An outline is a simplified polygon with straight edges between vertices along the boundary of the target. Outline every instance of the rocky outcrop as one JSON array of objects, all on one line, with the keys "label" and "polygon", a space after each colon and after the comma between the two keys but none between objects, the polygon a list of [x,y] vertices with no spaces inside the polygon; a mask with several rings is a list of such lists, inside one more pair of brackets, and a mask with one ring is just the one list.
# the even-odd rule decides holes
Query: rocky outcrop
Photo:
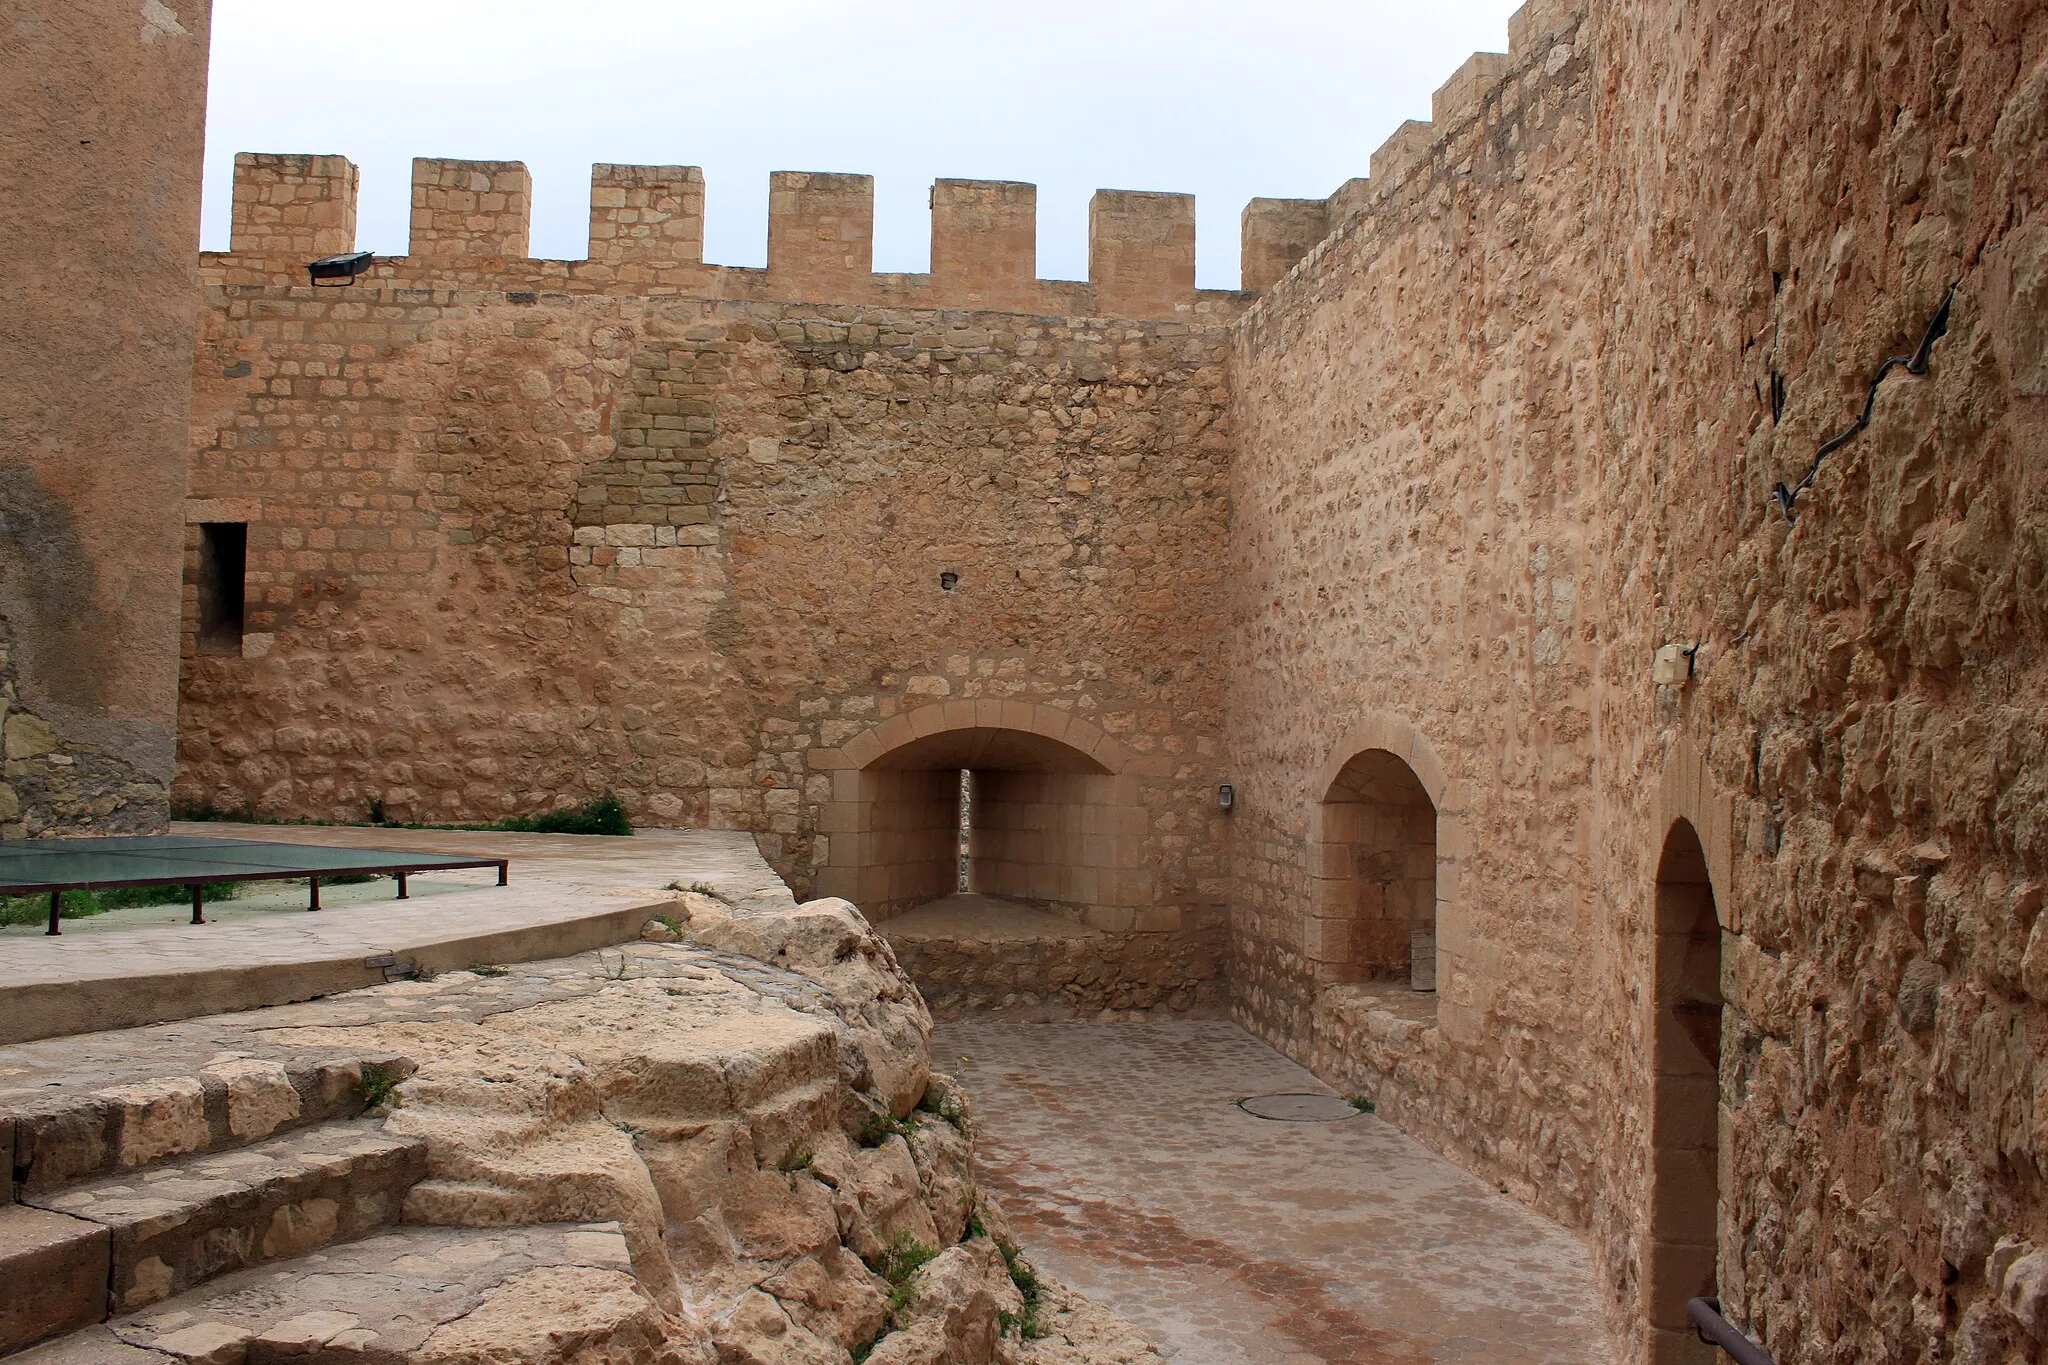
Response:
[{"label": "rocky outcrop", "polygon": [[[972,1112],[954,1082],[930,1072],[928,1013],[885,942],[846,901],[728,903],[686,892],[650,940],[559,961],[461,971],[291,1006],[136,1032],[129,1043],[79,1051],[124,1057],[117,1087],[98,1069],[74,1099],[61,1079],[0,1094],[0,1123],[17,1097],[36,1135],[32,1210],[111,1228],[118,1318],[38,1349],[38,1365],[145,1356],[245,1365],[291,1354],[377,1361],[700,1364],[1143,1360],[1130,1342],[1093,1355],[1104,1329],[1083,1303],[1040,1284],[974,1180]],[[158,1189],[176,1192],[189,1238],[124,1233]],[[310,1078],[352,1073],[360,1118],[334,1116]],[[112,1096],[126,1097],[116,1150],[91,1123]],[[236,1174],[274,1146],[278,1173]],[[72,1127],[100,1145],[67,1157]]]}]

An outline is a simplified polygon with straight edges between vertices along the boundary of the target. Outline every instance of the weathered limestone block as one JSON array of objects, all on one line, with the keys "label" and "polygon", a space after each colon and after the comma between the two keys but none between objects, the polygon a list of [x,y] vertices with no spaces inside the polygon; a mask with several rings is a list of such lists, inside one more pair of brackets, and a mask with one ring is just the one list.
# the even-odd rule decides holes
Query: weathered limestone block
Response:
[{"label": "weathered limestone block", "polygon": [[837,1243],[817,1256],[803,1258],[761,1284],[761,1288],[779,1301],[792,1320],[820,1338],[848,1350],[873,1340],[887,1322],[889,1311],[889,1284],[867,1267],[855,1253]]},{"label": "weathered limestone block", "polygon": [[213,1064],[200,1073],[226,1087],[228,1127],[233,1139],[255,1142],[301,1116],[301,1099],[286,1068],[281,1063],[248,1059],[240,1059]]},{"label": "weathered limestone block", "polygon": [[112,1104],[118,1164],[133,1167],[205,1148],[212,1139],[206,1117],[204,1087],[196,1078],[165,1079],[104,1091],[100,1097]]},{"label": "weathered limestone block", "polygon": [[54,1334],[98,1322],[105,1315],[110,1241],[106,1227],[63,1214],[19,1205],[0,1205],[0,1354]]},{"label": "weathered limestone block", "polygon": [[419,1365],[623,1365],[709,1365],[710,1358],[687,1331],[664,1312],[628,1274],[585,1267],[550,1267],[526,1272],[490,1289],[479,1306],[463,1317],[436,1329],[410,1358]]},{"label": "weathered limestone block", "polygon": [[901,1328],[883,1339],[868,1359],[888,1365],[988,1365],[996,1359],[1000,1333],[999,1312],[1017,1312],[1022,1300],[994,1243],[984,1238],[952,1246],[915,1273],[910,1284],[911,1295]]}]

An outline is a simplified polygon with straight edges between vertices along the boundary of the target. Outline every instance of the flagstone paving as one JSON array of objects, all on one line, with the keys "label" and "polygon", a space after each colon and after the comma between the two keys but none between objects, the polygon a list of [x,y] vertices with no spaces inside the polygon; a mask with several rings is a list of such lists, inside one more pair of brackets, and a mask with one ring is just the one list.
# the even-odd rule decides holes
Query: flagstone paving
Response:
[{"label": "flagstone paving", "polygon": [[[1054,1275],[1131,1321],[1178,1365],[1508,1365],[1606,1365],[1610,1361],[1588,1251],[1582,1241],[1367,1113],[1328,1121],[1278,1122],[1249,1115],[1236,1102],[1258,1094],[1334,1094],[1309,1073],[1227,1020],[1103,1024],[1030,1022],[988,1015],[944,1022],[933,1039],[934,1065],[963,1079],[979,1122],[978,1161],[1032,1256]],[[1280,1112],[1345,1112],[1313,1103],[1272,1106]]]}]

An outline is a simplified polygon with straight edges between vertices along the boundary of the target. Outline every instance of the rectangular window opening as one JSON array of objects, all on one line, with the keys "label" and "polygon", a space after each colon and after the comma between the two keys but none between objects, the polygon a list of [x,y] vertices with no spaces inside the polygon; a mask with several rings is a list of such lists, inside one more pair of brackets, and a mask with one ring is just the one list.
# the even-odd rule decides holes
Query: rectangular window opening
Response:
[{"label": "rectangular window opening", "polygon": [[200,652],[211,654],[241,654],[245,624],[245,580],[247,549],[247,525],[243,523],[202,523],[196,581],[198,601],[197,645]]},{"label": "rectangular window opening", "polygon": [[963,894],[972,890],[971,861],[971,771],[963,769],[958,772],[958,875],[957,890]]}]

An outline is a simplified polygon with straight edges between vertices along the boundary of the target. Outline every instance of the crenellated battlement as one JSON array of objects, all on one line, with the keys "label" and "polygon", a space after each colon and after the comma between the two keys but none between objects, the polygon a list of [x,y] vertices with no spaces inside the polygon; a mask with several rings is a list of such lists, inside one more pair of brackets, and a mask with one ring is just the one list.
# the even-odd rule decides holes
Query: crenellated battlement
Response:
[{"label": "crenellated battlement", "polygon": [[[360,282],[389,287],[616,294],[672,294],[732,300],[990,309],[1044,315],[1228,322],[1250,299],[1241,292],[1196,289],[1193,196],[1102,189],[1090,204],[1090,280],[1046,280],[1036,277],[1036,186],[1012,182],[941,180],[931,190],[932,270],[927,274],[873,272],[874,183],[868,175],[778,171],[771,177],[767,268],[724,267],[703,261],[705,179],[699,167],[596,164],[592,170],[589,255],[581,261],[535,259],[528,255],[532,179],[521,163],[419,158],[413,164],[409,254],[379,260]],[[241,154],[236,160],[231,251],[204,255],[203,278],[215,285],[304,286],[308,260],[353,249],[358,179],[356,166],[340,156]],[[1296,229],[1284,248],[1298,254],[1314,244]],[[1268,243],[1261,260],[1283,249]]]},{"label": "crenellated battlement", "polygon": [[[533,186],[522,163],[415,159],[408,255],[380,260],[362,282],[390,287],[615,294],[669,294],[728,300],[987,309],[1042,315],[1229,322],[1350,220],[1397,193],[1445,142],[1483,117],[1487,104],[1577,12],[1573,0],[1529,0],[1510,20],[1508,53],[1474,53],[1433,95],[1431,121],[1405,121],[1370,157],[1369,176],[1350,179],[1326,199],[1253,199],[1241,217],[1242,289],[1198,290],[1195,284],[1195,202],[1189,195],[1099,189],[1090,204],[1088,281],[1045,280],[1037,276],[1036,186],[1014,182],[940,179],[931,190],[932,265],[929,274],[873,272],[874,182],[866,175],[784,171],[771,176],[766,269],[722,266],[703,261],[705,178],[699,167],[598,164],[592,168],[589,249],[585,260],[534,259],[528,255]],[[236,158],[231,251],[204,256],[205,280],[220,285],[302,285],[307,260],[354,248],[357,170],[345,157],[245,153]]]}]

